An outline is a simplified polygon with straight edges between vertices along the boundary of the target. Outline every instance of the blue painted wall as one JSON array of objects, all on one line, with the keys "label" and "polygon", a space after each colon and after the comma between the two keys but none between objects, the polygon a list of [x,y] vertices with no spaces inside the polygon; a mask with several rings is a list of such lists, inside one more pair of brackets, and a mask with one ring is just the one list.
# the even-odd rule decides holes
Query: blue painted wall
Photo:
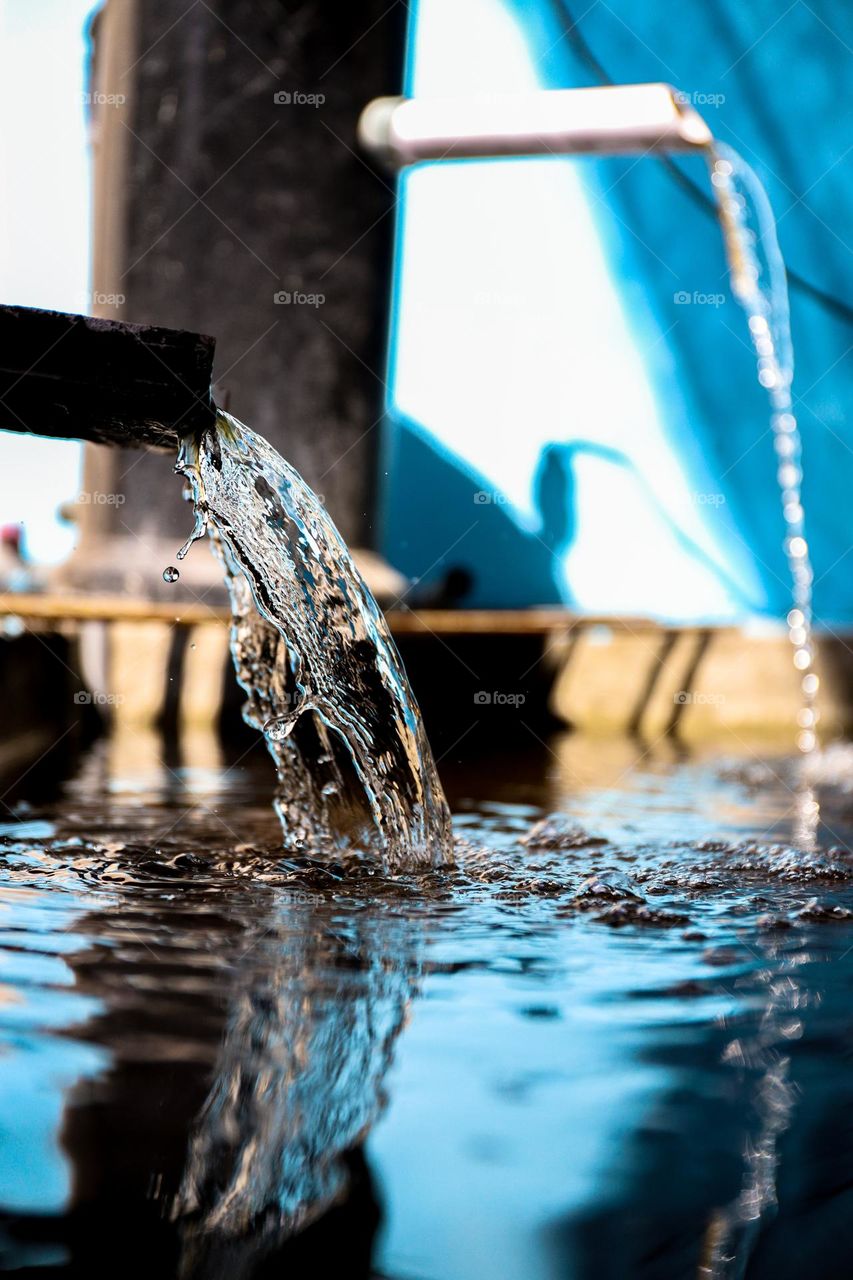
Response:
[{"label": "blue painted wall", "polygon": [[[383,550],[392,562],[418,581],[410,599],[426,598],[453,568],[463,604],[506,606],[564,602],[591,612],[640,612],[676,620],[721,620],[786,612],[789,588],[768,415],[741,313],[730,295],[719,232],[696,192],[711,192],[701,159],[678,159],[676,174],[654,159],[583,159],[475,162],[420,166],[401,178],[383,477]],[[850,509],[853,451],[847,422],[853,337],[853,251],[848,239],[853,174],[846,104],[853,100],[853,10],[828,1],[782,9],[766,0],[747,6],[732,0],[681,5],[613,3],[565,8],[558,0],[419,0],[411,24],[408,93],[456,93],[594,84],[606,74],[619,83],[666,79],[692,98],[718,137],[738,149],[764,180],[778,218],[780,244],[792,270],[842,305],[823,304],[804,288],[791,289],[796,365],[794,389],[804,440],[806,521],[815,567],[816,616],[825,625],[853,623],[853,559]]]}]

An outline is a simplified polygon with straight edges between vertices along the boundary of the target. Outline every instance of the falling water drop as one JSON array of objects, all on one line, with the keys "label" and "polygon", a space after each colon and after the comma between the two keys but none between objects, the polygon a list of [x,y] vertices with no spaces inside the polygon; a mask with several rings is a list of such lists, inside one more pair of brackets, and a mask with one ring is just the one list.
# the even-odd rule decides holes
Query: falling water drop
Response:
[{"label": "falling water drop", "polygon": [[272,718],[265,723],[263,727],[264,732],[268,739],[275,743],[280,743],[285,741],[289,737],[295,723],[292,719],[284,717]]},{"label": "falling water drop", "polygon": [[176,582],[180,578],[179,570],[173,566],[167,566],[164,570],[162,575],[165,582],[170,583]]}]

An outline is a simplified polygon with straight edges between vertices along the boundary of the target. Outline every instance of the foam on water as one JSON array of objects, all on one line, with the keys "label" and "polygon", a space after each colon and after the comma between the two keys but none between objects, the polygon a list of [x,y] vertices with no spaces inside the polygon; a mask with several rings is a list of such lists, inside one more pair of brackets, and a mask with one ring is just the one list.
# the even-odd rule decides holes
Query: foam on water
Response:
[{"label": "foam on water", "polygon": [[233,607],[232,651],[238,680],[249,696],[244,718],[263,732],[279,773],[278,807],[287,846],[324,851],[340,839],[332,801],[346,798],[346,763],[339,752],[342,743],[365,794],[387,867],[441,863],[451,858],[450,817],[418,709],[386,622],[324,506],[300,476],[266,441],[223,412],[199,442],[184,442],[176,467],[191,483],[196,515],[194,533],[178,554],[182,559],[193,541],[210,530],[222,560]]}]

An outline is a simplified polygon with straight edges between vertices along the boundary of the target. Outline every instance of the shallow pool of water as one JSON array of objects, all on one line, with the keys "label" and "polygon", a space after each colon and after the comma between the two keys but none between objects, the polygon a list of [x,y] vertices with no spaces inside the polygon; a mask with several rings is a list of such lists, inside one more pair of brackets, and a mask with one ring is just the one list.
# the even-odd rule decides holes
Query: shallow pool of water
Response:
[{"label": "shallow pool of water", "polygon": [[3,795],[0,905],[0,1266],[39,1274],[184,1276],[379,1275],[399,1280],[546,1280],[552,1277],[849,1276],[853,1267],[853,1126],[853,769],[842,754],[823,772],[818,850],[793,850],[797,803],[793,759],[754,745],[690,756],[668,743],[595,742],[563,734],[514,754],[440,764],[455,817],[457,867],[388,879],[367,864],[329,867],[281,860],[267,761],[254,753],[232,763],[208,740],[168,754],[155,737],[100,743],[52,796],[23,785]]}]

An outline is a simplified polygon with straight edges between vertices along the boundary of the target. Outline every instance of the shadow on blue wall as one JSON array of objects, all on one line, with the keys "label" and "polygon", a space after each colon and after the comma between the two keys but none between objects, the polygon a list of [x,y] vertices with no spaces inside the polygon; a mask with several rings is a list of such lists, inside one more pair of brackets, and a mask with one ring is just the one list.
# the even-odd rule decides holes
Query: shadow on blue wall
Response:
[{"label": "shadow on blue wall", "polygon": [[[533,605],[577,605],[565,569],[565,557],[578,535],[576,457],[593,456],[631,473],[648,493],[649,502],[657,507],[675,542],[697,565],[713,573],[747,609],[753,603],[744,599],[738,585],[658,505],[647,481],[631,459],[621,451],[589,441],[549,442],[540,451],[532,482],[533,499],[538,519],[532,526],[501,492],[490,487],[487,478],[442,446],[410,418],[396,414],[388,467],[419,480],[406,491],[405,500],[390,501],[386,509],[385,544],[397,548],[395,564],[414,584],[402,599],[411,606],[448,603],[479,607],[527,607]],[[424,545],[419,537],[409,537],[426,522],[431,527],[430,547],[445,549],[424,564]]]}]

